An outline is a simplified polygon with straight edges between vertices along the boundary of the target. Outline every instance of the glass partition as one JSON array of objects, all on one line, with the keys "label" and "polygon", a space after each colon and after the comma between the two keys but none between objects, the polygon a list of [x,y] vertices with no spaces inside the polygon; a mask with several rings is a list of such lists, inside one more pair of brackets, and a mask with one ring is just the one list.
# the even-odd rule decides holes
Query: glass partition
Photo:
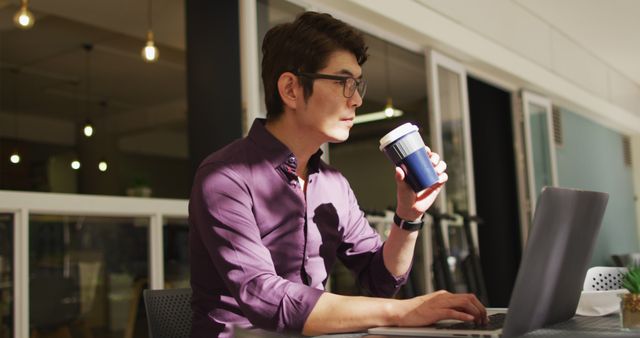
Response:
[{"label": "glass partition", "polygon": [[14,219],[13,214],[0,214],[0,338],[6,338],[13,337],[13,268],[13,225]]},{"label": "glass partition", "polygon": [[441,154],[446,161],[449,178],[446,187],[446,210],[450,213],[459,212],[468,212],[469,198],[467,191],[469,185],[466,164],[464,118],[461,99],[461,86],[458,74],[442,66],[438,66],[438,79],[441,123],[442,133],[442,141],[443,149]]},{"label": "glass partition", "polygon": [[474,179],[473,174],[471,140],[466,74],[465,66],[441,54],[429,49],[429,74],[433,131],[431,141],[433,150],[438,152],[446,163],[449,180],[442,191],[438,200],[438,211],[445,216],[435,218],[433,240],[434,253],[433,260],[434,282],[430,291],[444,288],[453,292],[471,292],[469,278],[464,273],[471,253],[470,244],[477,248],[477,225],[473,222],[469,222],[467,227],[462,220],[469,215],[474,216],[476,212]]},{"label": "glass partition", "polygon": [[530,113],[529,118],[531,129],[531,143],[533,159],[534,175],[534,182],[535,180],[534,190],[536,194],[545,186],[553,185],[551,170],[550,152],[547,146],[549,135],[549,130],[547,127],[547,118],[545,108],[530,102],[529,107]]},{"label": "glass partition", "polygon": [[[168,198],[188,198],[192,173],[189,165],[186,90],[185,1],[168,1],[153,7],[155,37],[160,53],[159,61],[150,65],[139,54],[146,42],[141,18],[147,18],[146,1],[127,2],[127,11],[121,10],[122,4],[111,1],[102,1],[86,7],[82,1],[29,1],[29,8],[34,11],[37,23],[27,31],[15,27],[10,20],[20,7],[20,1],[2,2],[0,9],[3,24],[0,37],[0,189],[81,194],[148,196]],[[94,132],[86,137],[84,126],[90,122]],[[124,22],[141,23],[138,27]]]},{"label": "glass partition", "polygon": [[[277,25],[282,23],[291,22],[300,14],[305,11],[305,9],[290,2],[285,0],[256,0],[257,24],[258,34],[257,39],[259,55],[259,59],[262,60],[262,43],[264,36],[268,30]],[[260,117],[266,117],[266,110],[264,88],[261,77],[259,90],[260,96],[259,102],[260,106]],[[261,73],[261,61],[259,65]]]},{"label": "glass partition", "polygon": [[190,287],[190,272],[188,244],[189,225],[187,218],[166,218],[164,222],[163,231],[164,268],[165,284],[165,288],[186,288]]},{"label": "glass partition", "polygon": [[[446,160],[449,179],[446,186],[444,208],[448,214],[469,214],[469,196],[468,191],[469,187],[465,144],[464,113],[462,107],[460,75],[442,66],[438,66],[438,81],[442,135],[442,157]],[[462,259],[468,255],[469,251],[463,228],[459,226],[447,226],[445,236],[449,246],[449,256],[447,261],[453,273],[456,291],[467,291],[463,283],[462,270],[457,268]],[[454,225],[452,222],[447,224]]]},{"label": "glass partition", "polygon": [[523,92],[522,96],[524,105],[525,143],[527,151],[527,162],[529,181],[529,195],[532,214],[535,209],[535,204],[538,196],[543,187],[557,185],[557,175],[555,163],[555,147],[553,139],[552,112],[551,101],[548,99],[529,92]]},{"label": "glass partition", "polygon": [[113,337],[117,336],[134,337],[148,337],[146,318],[142,296],[142,290],[147,287],[149,273],[148,240],[149,218],[92,217],[49,215],[31,215],[29,227],[29,254],[30,332],[41,335],[56,332],[66,337]]}]

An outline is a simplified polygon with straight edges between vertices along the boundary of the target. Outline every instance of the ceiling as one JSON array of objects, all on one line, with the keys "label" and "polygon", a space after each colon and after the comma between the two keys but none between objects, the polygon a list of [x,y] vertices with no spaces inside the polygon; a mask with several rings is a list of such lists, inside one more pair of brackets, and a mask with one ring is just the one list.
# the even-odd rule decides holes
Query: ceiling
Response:
[{"label": "ceiling", "polygon": [[414,0],[457,23],[519,54],[532,54],[532,59],[543,60],[547,66],[550,62],[548,52],[552,47],[544,44],[552,40],[544,36],[553,30],[583,49],[596,59],[616,70],[623,76],[640,86],[640,47],[640,21],[637,16],[640,11],[640,1],[634,0],[484,0],[478,1],[456,0]]},{"label": "ceiling", "polygon": [[514,0],[515,3],[528,10],[556,29],[562,32],[579,45],[630,79],[640,86],[640,1],[632,0]]},{"label": "ceiling", "polygon": [[[170,35],[167,39],[158,39],[161,56],[160,62],[153,64],[144,63],[139,55],[144,42],[145,22],[136,30],[124,20],[118,20],[119,15],[114,15],[109,27],[97,20],[95,24],[86,24],[95,16],[105,18],[97,14],[108,13],[108,8],[93,8],[84,15],[78,15],[86,1],[32,1],[33,11],[36,17],[36,24],[32,29],[23,31],[14,27],[11,18],[18,7],[6,1],[0,4],[0,84],[0,109],[5,112],[18,112],[31,115],[42,115],[52,118],[75,121],[117,114],[144,111],[176,101],[183,101],[186,94],[184,56],[179,40]],[[89,53],[83,46],[88,43],[94,47]],[[109,2],[90,1],[99,5]]]}]

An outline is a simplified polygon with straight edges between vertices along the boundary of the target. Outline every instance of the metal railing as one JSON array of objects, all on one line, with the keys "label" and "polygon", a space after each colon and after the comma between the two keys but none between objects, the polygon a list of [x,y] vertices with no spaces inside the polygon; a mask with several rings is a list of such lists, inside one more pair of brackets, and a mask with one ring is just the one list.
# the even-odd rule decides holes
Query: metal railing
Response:
[{"label": "metal railing", "polygon": [[149,222],[148,235],[150,264],[149,269],[149,288],[154,289],[161,289],[164,285],[163,228],[164,220],[168,218],[186,218],[188,214],[188,200],[145,198],[45,193],[0,191],[0,213],[13,215],[13,312],[14,324],[13,337],[18,338],[30,336],[29,327],[29,221],[30,215],[37,214],[114,217],[130,217],[147,218]]}]

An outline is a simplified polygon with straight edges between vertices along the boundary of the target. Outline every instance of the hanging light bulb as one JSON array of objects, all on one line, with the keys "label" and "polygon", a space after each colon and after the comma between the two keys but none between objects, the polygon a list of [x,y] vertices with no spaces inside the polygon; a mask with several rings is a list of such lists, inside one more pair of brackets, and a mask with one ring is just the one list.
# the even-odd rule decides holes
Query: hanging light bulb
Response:
[{"label": "hanging light bulb", "polygon": [[83,128],[83,132],[86,137],[88,138],[92,136],[94,132],[94,129],[90,120],[87,120]]},{"label": "hanging light bulb", "polygon": [[104,159],[100,161],[98,165],[98,169],[102,172],[106,172],[108,168],[108,164],[107,163]]},{"label": "hanging light bulb", "polygon": [[157,61],[159,57],[159,52],[158,48],[154,45],[153,34],[153,33],[150,29],[147,34],[147,40],[146,45],[142,50],[142,54],[141,52],[143,59],[147,62],[152,63]]},{"label": "hanging light bulb", "polygon": [[80,169],[81,165],[81,164],[79,160],[73,160],[71,163],[71,168],[75,170],[76,170]]},{"label": "hanging light bulb", "polygon": [[86,52],[85,77],[85,106],[87,118],[83,127],[83,133],[87,138],[91,137],[94,133],[94,128],[90,118],[91,114],[91,52],[93,49],[93,43],[84,43],[83,48]]},{"label": "hanging light bulb", "polygon": [[394,109],[392,104],[392,100],[390,97],[387,99],[387,103],[384,110],[386,117],[390,117],[389,118],[394,116]]},{"label": "hanging light bulb", "polygon": [[154,35],[152,29],[152,0],[148,0],[148,12],[147,10],[148,27],[146,43],[145,47],[142,49],[141,53],[142,57],[145,62],[152,63],[157,61],[159,57],[159,51],[154,42]]},{"label": "hanging light bulb", "polygon": [[20,8],[14,16],[14,22],[17,27],[23,29],[28,29],[34,26],[35,20],[33,14],[29,11],[28,6],[28,0],[22,0]]},{"label": "hanging light bulb", "polygon": [[12,164],[16,164],[20,163],[21,159],[21,158],[18,152],[17,151],[13,151],[11,154],[9,159]]},{"label": "hanging light bulb", "polygon": [[354,124],[357,124],[370,122],[384,120],[390,118],[402,116],[405,113],[401,110],[394,108],[392,100],[391,89],[390,70],[389,66],[388,43],[385,43],[385,54],[384,52],[385,60],[385,79],[387,96],[387,100],[384,110],[379,111],[356,115],[354,120]]}]

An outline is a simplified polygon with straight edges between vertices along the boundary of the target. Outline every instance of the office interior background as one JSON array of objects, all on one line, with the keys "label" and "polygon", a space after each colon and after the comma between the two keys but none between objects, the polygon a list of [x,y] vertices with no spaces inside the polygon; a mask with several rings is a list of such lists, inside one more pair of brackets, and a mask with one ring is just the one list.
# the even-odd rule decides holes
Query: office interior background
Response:
[{"label": "office interior background", "polygon": [[[396,0],[256,0],[225,1],[131,0],[127,1],[33,0],[26,3],[36,24],[22,29],[13,19],[24,3],[16,0],[0,0],[0,338],[33,336],[98,337],[147,337],[146,318],[140,291],[146,288],[177,288],[189,286],[187,201],[194,169],[205,155],[246,134],[254,118],[265,116],[260,76],[260,43],[266,31],[278,23],[291,21],[304,10],[325,11],[363,31],[371,57],[363,68],[369,86],[364,103],[357,111],[359,120],[347,142],[325,146],[325,159],[346,175],[366,215],[383,236],[390,223],[384,212],[396,204],[393,168],[377,148],[379,137],[403,122],[415,122],[429,145],[446,159],[450,179],[434,210],[452,217],[442,220],[429,217],[418,246],[411,280],[398,297],[406,297],[443,287],[442,269],[449,269],[455,292],[473,289],[464,263],[472,253],[478,254],[486,286],[485,299],[490,306],[507,306],[540,188],[551,185],[608,192],[611,196],[591,265],[614,265],[611,256],[639,252],[640,211],[640,62],[640,24],[636,18],[640,4],[633,0],[484,0],[480,1]],[[336,293],[361,294],[348,271],[338,266],[327,285]],[[157,47],[157,60],[145,60],[143,48],[151,43]],[[93,128],[90,138],[86,134],[87,123]]]}]

